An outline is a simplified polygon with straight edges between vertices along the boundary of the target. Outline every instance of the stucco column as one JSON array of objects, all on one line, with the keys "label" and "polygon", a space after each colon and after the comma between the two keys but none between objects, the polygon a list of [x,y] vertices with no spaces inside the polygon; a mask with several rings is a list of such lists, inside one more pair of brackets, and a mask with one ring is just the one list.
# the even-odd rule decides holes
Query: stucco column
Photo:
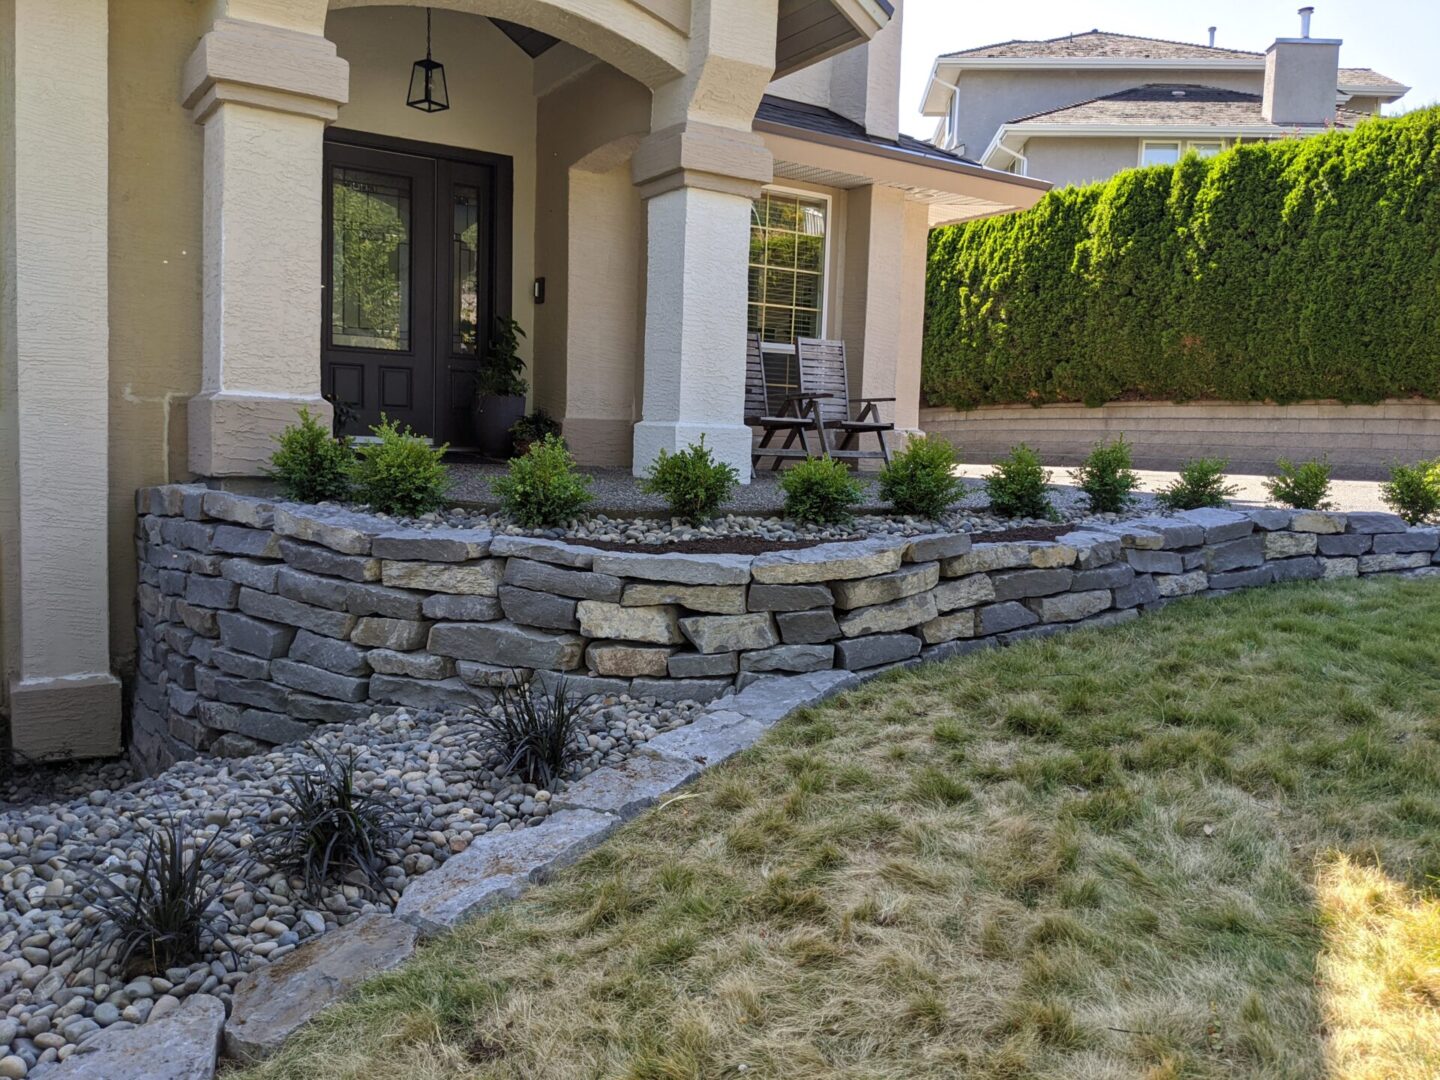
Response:
[{"label": "stucco column", "polygon": [[348,65],[324,37],[256,22],[222,18],[206,33],[184,67],[182,101],[204,127],[203,256],[203,388],[188,406],[189,465],[197,476],[258,476],[274,447],[273,439],[304,405],[328,418],[329,406],[320,396],[320,341],[322,253],[323,131],[348,97]]},{"label": "stucco column", "polygon": [[106,0],[12,0],[13,35],[6,50],[12,115],[0,119],[0,159],[8,158],[9,176],[0,183],[0,365],[5,369],[3,426],[6,431],[6,499],[0,513],[0,546],[4,552],[5,658],[13,747],[27,754],[78,757],[115,754],[120,747],[121,687],[109,667],[108,568],[108,6]]}]

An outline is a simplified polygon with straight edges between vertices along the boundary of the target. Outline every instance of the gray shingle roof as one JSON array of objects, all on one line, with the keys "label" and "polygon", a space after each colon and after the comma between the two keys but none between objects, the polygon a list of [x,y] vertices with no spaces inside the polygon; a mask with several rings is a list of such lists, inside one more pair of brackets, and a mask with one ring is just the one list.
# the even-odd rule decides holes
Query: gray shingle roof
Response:
[{"label": "gray shingle roof", "polygon": [[1358,86],[1373,87],[1378,90],[1406,90],[1405,85],[1370,68],[1362,68],[1340,67],[1338,74],[1338,81],[1341,86]]},{"label": "gray shingle roof", "polygon": [[1016,39],[942,55],[941,59],[986,58],[1118,58],[1143,59],[1220,59],[1253,60],[1261,58],[1263,53],[1216,47],[1094,30],[1049,39],[1033,40]]},{"label": "gray shingle roof", "polygon": [[[1261,114],[1261,96],[1232,90],[1188,84],[1147,84],[1062,107],[1018,118],[1009,123],[1019,126],[1034,123],[1050,124],[1163,126],[1180,125],[1225,129],[1269,124]],[[1341,108],[1337,111],[1336,126],[1349,127],[1370,115]],[[1272,125],[1278,134],[1290,129],[1284,125]]]},{"label": "gray shingle roof", "polygon": [[978,166],[977,162],[942,149],[932,144],[902,133],[897,140],[891,140],[869,134],[861,125],[825,108],[766,93],[756,113],[756,120],[845,139],[887,149],[897,150],[943,163]]}]

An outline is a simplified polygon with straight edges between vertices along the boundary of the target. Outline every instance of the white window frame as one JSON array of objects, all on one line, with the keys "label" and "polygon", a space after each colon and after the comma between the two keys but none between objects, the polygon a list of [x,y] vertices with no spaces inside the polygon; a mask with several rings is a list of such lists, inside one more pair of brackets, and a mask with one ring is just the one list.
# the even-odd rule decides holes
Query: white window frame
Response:
[{"label": "white window frame", "polygon": [[1226,148],[1226,140],[1222,138],[1208,139],[1189,139],[1186,144],[1186,152],[1194,152],[1203,159],[1207,156],[1200,152],[1200,147],[1215,147],[1215,152],[1208,156],[1212,157],[1224,152]]},{"label": "white window frame", "polygon": [[[762,188],[762,193],[773,192],[824,203],[825,229],[819,319],[822,336],[829,333],[829,304],[834,258],[833,229],[835,224],[833,196],[827,193],[776,185],[767,185]],[[764,341],[762,332],[762,352],[791,355],[795,352],[793,342],[789,345]],[[749,302],[747,282],[747,308]],[[749,264],[747,259],[747,278]]]},{"label": "white window frame", "polygon": [[1177,161],[1193,150],[1199,156],[1199,147],[1218,147],[1216,154],[1222,153],[1228,148],[1226,139],[1221,137],[1188,139],[1174,138],[1141,139],[1137,160],[1138,167],[1148,167],[1145,160],[1146,150],[1152,146],[1174,146],[1178,150]]},{"label": "white window frame", "polygon": [[1179,138],[1169,139],[1142,139],[1138,155],[1138,166],[1147,168],[1151,164],[1172,164],[1170,163],[1147,163],[1145,157],[1147,150],[1152,146],[1174,147],[1176,154],[1176,163],[1185,153],[1185,141]]}]

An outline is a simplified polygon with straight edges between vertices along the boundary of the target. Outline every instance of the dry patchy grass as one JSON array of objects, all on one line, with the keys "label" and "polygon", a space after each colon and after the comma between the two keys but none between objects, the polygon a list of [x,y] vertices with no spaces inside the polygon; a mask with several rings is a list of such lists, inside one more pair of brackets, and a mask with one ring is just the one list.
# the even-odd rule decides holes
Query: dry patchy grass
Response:
[{"label": "dry patchy grass", "polygon": [[1291,587],[1175,606],[1133,625],[1059,638],[888,677],[782,724],[757,748],[703,778],[689,794],[643,816],[553,882],[431,947],[304,1031],[277,1060],[243,1074],[246,1080],[285,1078],[771,1078],[1368,1078],[1433,1075],[1437,1001],[1434,879],[1440,865],[1440,593],[1433,581],[1370,582]]}]

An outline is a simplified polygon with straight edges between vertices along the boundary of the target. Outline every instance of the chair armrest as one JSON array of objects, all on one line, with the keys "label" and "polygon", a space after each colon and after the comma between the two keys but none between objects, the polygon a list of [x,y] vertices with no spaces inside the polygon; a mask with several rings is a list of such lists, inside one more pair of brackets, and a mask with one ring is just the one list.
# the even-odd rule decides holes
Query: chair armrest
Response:
[{"label": "chair armrest", "polygon": [[893,397],[862,397],[851,399],[856,403],[894,403],[897,399]]},{"label": "chair armrest", "polygon": [[809,400],[830,399],[837,396],[831,393],[816,392],[814,393],[809,392],[793,394],[786,395],[785,400]]}]

